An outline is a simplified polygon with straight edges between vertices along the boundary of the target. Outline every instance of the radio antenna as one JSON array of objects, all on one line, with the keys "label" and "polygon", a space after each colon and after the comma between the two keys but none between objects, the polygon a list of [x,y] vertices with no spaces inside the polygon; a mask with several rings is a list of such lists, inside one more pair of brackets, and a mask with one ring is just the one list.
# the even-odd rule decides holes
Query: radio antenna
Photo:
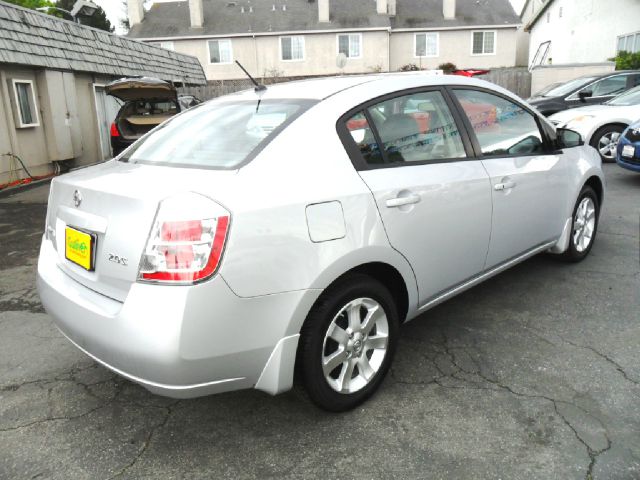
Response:
[{"label": "radio antenna", "polygon": [[254,90],[257,92],[266,91],[267,87],[257,82],[242,65],[237,59],[235,62],[252,82],[255,86]]}]

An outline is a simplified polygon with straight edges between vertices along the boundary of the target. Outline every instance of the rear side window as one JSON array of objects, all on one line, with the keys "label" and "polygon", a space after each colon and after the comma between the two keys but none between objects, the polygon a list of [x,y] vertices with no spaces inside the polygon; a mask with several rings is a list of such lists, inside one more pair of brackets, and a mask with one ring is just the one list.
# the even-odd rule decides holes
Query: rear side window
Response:
[{"label": "rear side window", "polygon": [[[466,156],[463,144],[457,126],[441,93],[437,91],[430,91],[392,98],[367,108],[365,117],[363,110],[347,120],[346,126],[365,160],[370,165],[385,163],[397,164],[435,161],[446,159],[462,158]],[[368,119],[374,124],[372,129]]]},{"label": "rear side window", "polygon": [[539,153],[543,153],[544,149],[543,139],[534,116],[519,105],[499,96],[480,91],[456,89],[454,93],[460,103],[465,114],[470,122],[483,154],[488,156],[507,155],[527,155]]},{"label": "rear side window", "polygon": [[236,168],[248,161],[287,125],[316,102],[309,100],[297,100],[231,101],[222,99],[196,106],[166,122],[138,141],[121,160],[136,163],[227,169]]}]

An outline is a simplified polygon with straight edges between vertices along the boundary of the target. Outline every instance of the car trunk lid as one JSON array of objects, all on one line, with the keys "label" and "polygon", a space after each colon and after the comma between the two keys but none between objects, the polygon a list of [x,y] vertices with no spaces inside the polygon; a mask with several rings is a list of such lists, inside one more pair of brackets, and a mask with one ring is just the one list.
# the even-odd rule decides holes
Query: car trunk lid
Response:
[{"label": "car trunk lid", "polygon": [[[179,192],[192,191],[201,193],[214,192],[222,196],[233,185],[236,171],[197,170],[158,166],[137,165],[116,161],[112,161],[101,165],[79,170],[52,180],[47,219],[47,229],[49,233],[55,232],[55,243],[58,254],[59,267],[78,282],[95,291],[123,302],[131,286],[137,279],[139,263],[156,213],[161,200]],[[93,268],[84,268],[68,258],[66,242],[75,242],[81,234],[87,234],[87,245],[92,237],[95,242],[92,246]]]}]

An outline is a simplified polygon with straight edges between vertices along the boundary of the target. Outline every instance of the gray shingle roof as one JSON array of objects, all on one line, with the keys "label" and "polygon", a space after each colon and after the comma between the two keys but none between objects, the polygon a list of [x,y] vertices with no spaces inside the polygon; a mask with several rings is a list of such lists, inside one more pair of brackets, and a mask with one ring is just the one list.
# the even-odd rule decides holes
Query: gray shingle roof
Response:
[{"label": "gray shingle roof", "polygon": [[5,63],[57,69],[87,72],[115,76],[149,76],[196,85],[206,84],[206,80],[202,67],[197,58],[177,53],[98,30],[0,1],[0,63]]},{"label": "gray shingle roof", "polygon": [[[397,16],[377,15],[375,0],[330,0],[330,23],[318,23],[318,1],[300,0],[203,0],[204,16],[204,28],[190,28],[188,1],[155,3],[145,15],[143,22],[132,27],[128,36],[134,38],[158,38],[212,35],[247,34],[256,33],[344,29],[391,28],[421,28],[470,27],[484,25],[516,25],[521,22],[508,0],[457,0],[456,16],[455,20],[444,20],[442,10],[442,0],[397,0]],[[286,3],[286,11],[281,9]]]}]

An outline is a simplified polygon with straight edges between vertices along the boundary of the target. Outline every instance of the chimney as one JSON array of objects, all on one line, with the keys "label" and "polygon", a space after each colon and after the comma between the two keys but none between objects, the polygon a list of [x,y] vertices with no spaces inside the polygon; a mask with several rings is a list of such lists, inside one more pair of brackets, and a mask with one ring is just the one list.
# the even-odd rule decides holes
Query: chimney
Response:
[{"label": "chimney", "polygon": [[396,14],[396,0],[388,0],[388,14],[391,16],[395,16]]},{"label": "chimney", "polygon": [[330,20],[330,0],[318,0],[318,21],[321,23],[328,23]]},{"label": "chimney", "polygon": [[376,0],[377,9],[377,13],[380,14],[386,14],[388,13],[387,0]]},{"label": "chimney", "polygon": [[443,13],[444,19],[449,20],[453,19],[455,18],[456,10],[456,0],[443,0]]},{"label": "chimney", "polygon": [[143,0],[127,0],[127,10],[129,22],[130,27],[141,23],[144,17]]},{"label": "chimney", "polygon": [[203,8],[203,0],[189,0],[189,7],[191,28],[202,28],[204,23]]}]

